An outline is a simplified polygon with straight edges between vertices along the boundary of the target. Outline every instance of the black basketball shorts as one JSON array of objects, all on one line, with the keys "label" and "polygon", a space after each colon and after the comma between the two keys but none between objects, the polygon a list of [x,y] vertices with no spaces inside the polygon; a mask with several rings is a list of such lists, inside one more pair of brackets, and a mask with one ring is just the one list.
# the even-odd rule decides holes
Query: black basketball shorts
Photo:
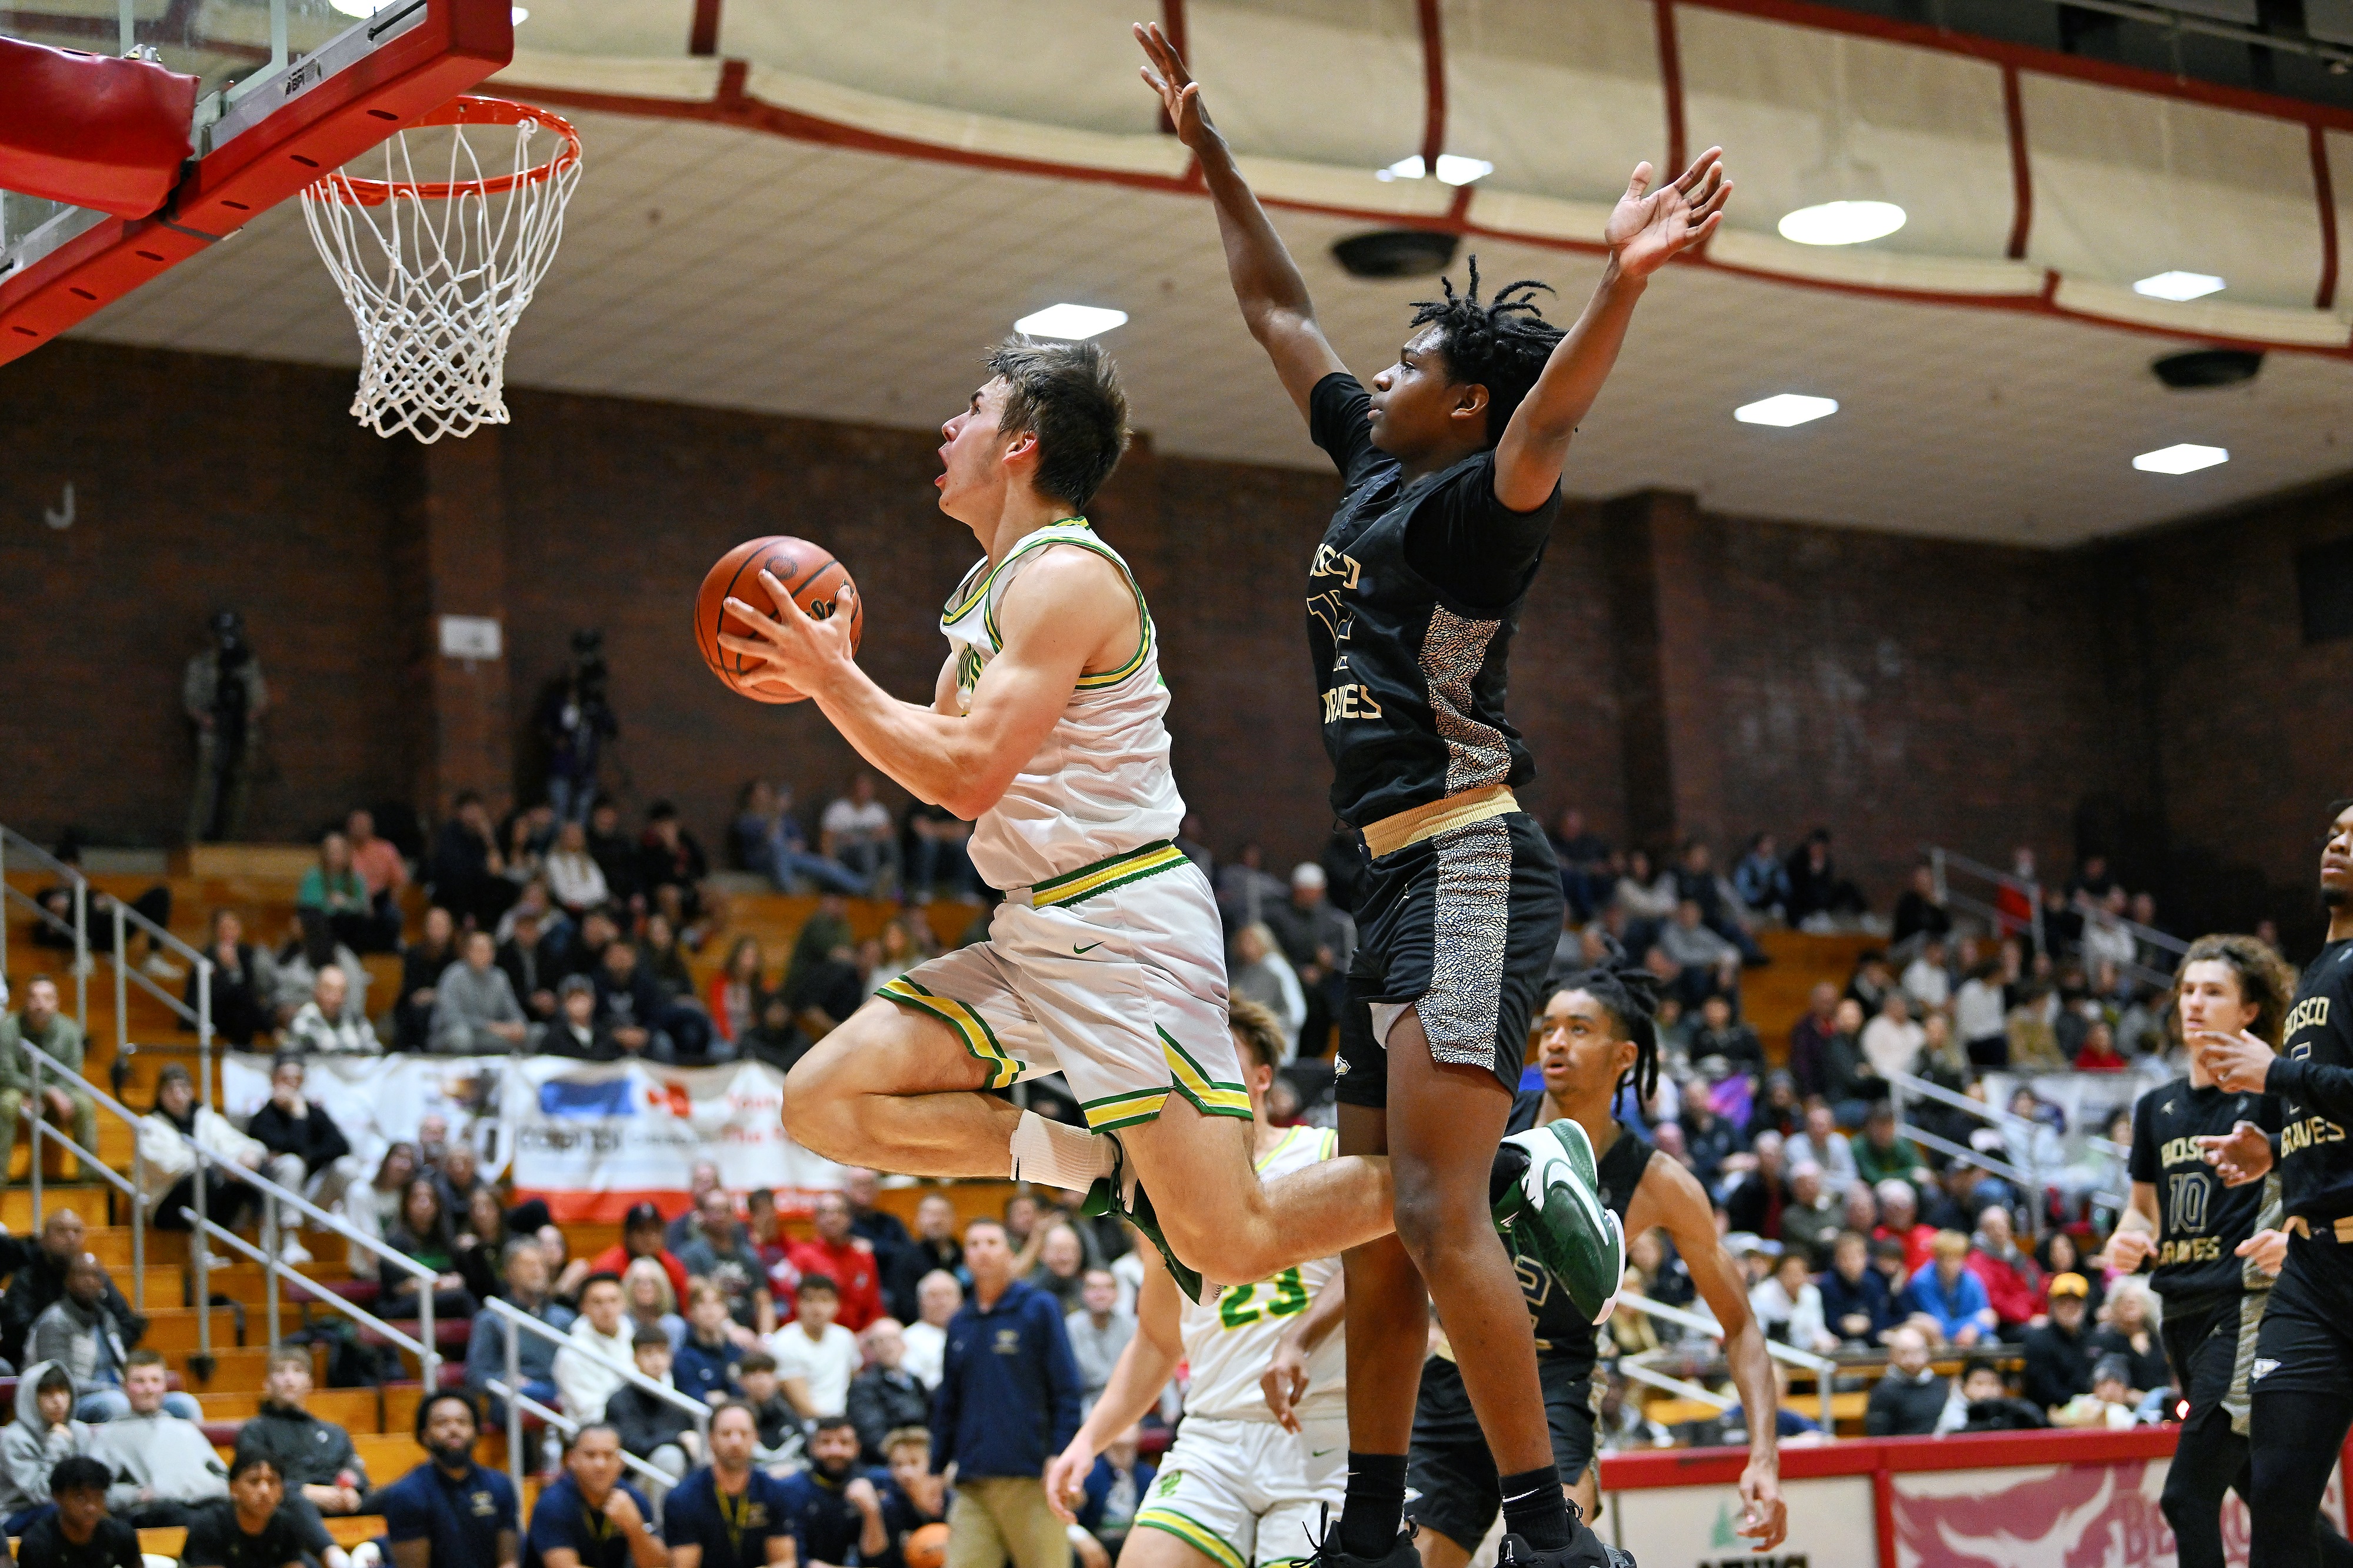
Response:
[{"label": "black basketball shorts", "polygon": [[1373,860],[1357,917],[1358,942],[1346,979],[1346,1004],[1340,1023],[1336,1094],[1341,1102],[1378,1109],[1388,1102],[1388,1059],[1382,1027],[1399,1007],[1410,1006],[1419,1016],[1437,1062],[1487,1067],[1513,1092],[1519,1088],[1529,1035],[1563,927],[1565,899],[1556,861],[1546,836],[1526,813],[1515,812],[1455,827]]},{"label": "black basketball shorts", "polygon": [[[1405,1517],[1419,1528],[1435,1531],[1474,1553],[1501,1508],[1500,1479],[1455,1362],[1435,1355],[1424,1363],[1409,1451]],[[1596,1426],[1592,1363],[1583,1358],[1539,1355],[1539,1371],[1557,1470],[1563,1486],[1575,1485],[1594,1460]]]},{"label": "black basketball shorts", "polygon": [[2259,1331],[2256,1355],[2249,1374],[2254,1397],[2274,1392],[2316,1394],[2353,1402],[2353,1247],[2325,1236],[2292,1236],[2285,1264],[2271,1292]]},{"label": "black basketball shorts", "polygon": [[2249,1395],[2249,1377],[2256,1352],[2256,1341],[2271,1292],[2259,1289],[2204,1302],[2166,1302],[2160,1336],[2178,1391],[2189,1406],[2180,1418],[2185,1425],[2203,1420],[2217,1413],[2243,1433]]}]

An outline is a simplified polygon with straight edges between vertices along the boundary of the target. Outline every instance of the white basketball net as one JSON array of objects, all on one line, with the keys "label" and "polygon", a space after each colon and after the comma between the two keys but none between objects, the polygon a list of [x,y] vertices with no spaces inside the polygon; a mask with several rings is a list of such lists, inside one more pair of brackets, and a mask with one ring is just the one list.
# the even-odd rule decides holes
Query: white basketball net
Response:
[{"label": "white basketball net", "polygon": [[[510,336],[557,250],[565,206],[583,173],[577,137],[564,121],[539,110],[463,98],[420,126],[395,134],[376,152],[302,191],[302,205],[312,237],[356,323],[364,357],[351,413],[382,437],[405,429],[424,444],[508,421],[501,371]],[[533,164],[533,137],[557,139],[553,154]],[[361,172],[382,154],[382,180]],[[418,178],[417,159],[427,162],[428,178]]]}]

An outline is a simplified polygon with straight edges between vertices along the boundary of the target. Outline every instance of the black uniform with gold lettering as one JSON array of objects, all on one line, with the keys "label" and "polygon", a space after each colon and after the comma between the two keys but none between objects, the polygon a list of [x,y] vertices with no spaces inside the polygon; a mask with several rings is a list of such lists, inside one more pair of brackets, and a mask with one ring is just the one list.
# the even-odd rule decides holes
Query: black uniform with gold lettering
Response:
[{"label": "black uniform with gold lettering", "polygon": [[2129,1178],[2155,1188],[2158,1216],[2152,1284],[2164,1301],[2160,1334],[2176,1387],[2188,1403],[2160,1502],[2175,1531],[2179,1568],[2224,1568],[2220,1511],[2226,1490],[2250,1496],[2248,1382],[2271,1279],[2235,1249],[2261,1227],[2277,1222],[2278,1181],[2228,1187],[2203,1157],[2197,1138],[2226,1135],[2242,1120],[2275,1134],[2281,1126],[2280,1102],[2271,1095],[2231,1093],[2211,1085],[2198,1089],[2184,1076],[2143,1095],[2134,1108]]},{"label": "black uniform with gold lettering", "polygon": [[[1435,1355],[1424,1364],[1409,1457],[1407,1519],[1475,1552],[1500,1510],[1500,1485],[1495,1462],[1453,1360]],[[1581,1316],[1548,1268],[1515,1251],[1513,1261],[1533,1321],[1538,1362],[1557,1471],[1563,1486],[1574,1486],[1594,1459],[1597,1389],[1594,1377],[1601,1330]],[[1621,1221],[1649,1164],[1653,1147],[1621,1122],[1616,1138],[1597,1163],[1597,1194]],[[1543,1119],[1545,1092],[1539,1089],[1517,1096],[1507,1124],[1507,1133],[1529,1131]]]},{"label": "black uniform with gold lettering", "polygon": [[1409,840],[1375,854],[1356,918],[1359,933],[1341,1027],[1339,1098],[1373,1108],[1387,1104],[1385,1024],[1397,1007],[1414,1006],[1437,1061],[1487,1066],[1516,1090],[1529,1027],[1559,932],[1565,900],[1548,838],[1506,794],[1534,773],[1527,747],[1504,715],[1509,646],[1560,506],[1558,486],[1537,509],[1516,513],[1496,499],[1492,449],[1406,483],[1398,462],[1373,446],[1366,390],[1351,374],[1334,373],[1311,394],[1310,433],[1337,466],[1347,489],[1310,566],[1307,623],[1326,749],[1335,769],[1330,804],[1340,820],[1360,829],[1451,799],[1461,810],[1427,819]]}]

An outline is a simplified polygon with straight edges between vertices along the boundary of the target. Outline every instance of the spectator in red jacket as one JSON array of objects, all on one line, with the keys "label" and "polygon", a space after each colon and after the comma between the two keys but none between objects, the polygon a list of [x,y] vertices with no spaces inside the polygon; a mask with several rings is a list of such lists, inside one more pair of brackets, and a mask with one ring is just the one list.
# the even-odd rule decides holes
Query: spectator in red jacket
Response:
[{"label": "spectator in red jacket", "polygon": [[851,1213],[847,1197],[837,1191],[819,1194],[814,1207],[815,1238],[790,1246],[787,1259],[801,1276],[823,1275],[836,1281],[840,1300],[836,1322],[856,1334],[884,1314],[880,1286],[880,1268],[871,1244],[850,1233]]},{"label": "spectator in red jacket", "polygon": [[1873,1240],[1895,1240],[1905,1246],[1906,1279],[1930,1260],[1936,1228],[1918,1220],[1916,1194],[1909,1183],[1892,1177],[1880,1181],[1875,1189],[1882,1223],[1873,1231]]},{"label": "spectator in red jacket", "polygon": [[2104,1020],[2094,1020],[2088,1025],[2084,1042],[2074,1062],[2075,1070],[2085,1072],[2123,1072],[2128,1064],[2116,1050],[2111,1026]]},{"label": "spectator in red jacket", "polygon": [[1966,1264],[1984,1285],[2002,1338],[2016,1340],[2038,1314],[2042,1276],[2031,1256],[2017,1246],[2009,1211],[1998,1205],[1986,1206],[1978,1215],[1974,1245]]},{"label": "spectator in red jacket", "polygon": [[[590,1273],[610,1273],[617,1277],[625,1273],[629,1263],[642,1257],[658,1262],[672,1284],[674,1293],[681,1301],[686,1300],[690,1280],[683,1264],[664,1247],[664,1223],[659,1210],[650,1203],[638,1203],[625,1215],[622,1240],[583,1264],[575,1262],[584,1279]],[[571,1268],[567,1268],[565,1279],[571,1278]]]}]

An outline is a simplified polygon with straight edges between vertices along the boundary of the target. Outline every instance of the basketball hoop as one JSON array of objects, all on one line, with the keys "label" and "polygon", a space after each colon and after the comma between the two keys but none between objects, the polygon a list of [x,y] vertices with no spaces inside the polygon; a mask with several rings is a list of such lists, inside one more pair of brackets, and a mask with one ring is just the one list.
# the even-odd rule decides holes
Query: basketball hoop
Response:
[{"label": "basketball hoop", "polygon": [[[405,429],[424,444],[508,420],[501,368],[510,335],[556,252],[565,206],[582,172],[580,138],[570,123],[543,109],[489,98],[459,96],[383,143],[384,179],[355,177],[351,164],[301,192],[305,217],[322,256],[354,319],[364,354],[352,414],[382,437]],[[447,177],[428,181],[417,178],[417,161],[437,171],[446,154],[429,131],[446,131]],[[557,139],[551,156],[534,163],[533,142],[543,132]]]}]

